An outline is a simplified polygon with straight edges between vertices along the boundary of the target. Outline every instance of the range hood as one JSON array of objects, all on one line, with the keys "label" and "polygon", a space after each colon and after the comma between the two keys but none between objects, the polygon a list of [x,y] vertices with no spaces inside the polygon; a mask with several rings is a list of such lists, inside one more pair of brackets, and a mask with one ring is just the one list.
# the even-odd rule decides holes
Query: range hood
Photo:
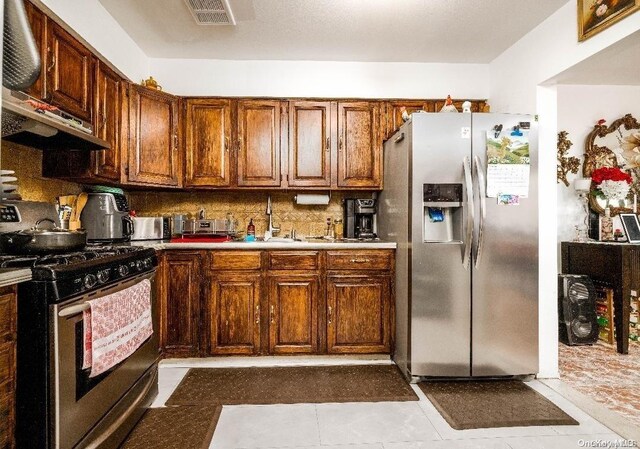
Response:
[{"label": "range hood", "polygon": [[2,92],[2,108],[1,121],[2,139],[42,150],[53,149],[95,150],[111,149],[109,143],[93,135],[91,125],[33,98],[21,92],[12,91],[3,87]]}]

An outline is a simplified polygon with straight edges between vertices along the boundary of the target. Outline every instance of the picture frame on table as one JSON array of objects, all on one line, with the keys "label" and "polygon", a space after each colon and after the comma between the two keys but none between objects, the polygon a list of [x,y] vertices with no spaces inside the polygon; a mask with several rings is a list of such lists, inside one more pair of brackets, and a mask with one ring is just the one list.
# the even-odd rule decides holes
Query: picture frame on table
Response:
[{"label": "picture frame on table", "polygon": [[640,0],[577,0],[578,38],[580,42],[585,40],[602,31],[640,9]]},{"label": "picture frame on table", "polygon": [[619,214],[620,219],[622,223],[628,243],[640,243],[640,223],[636,214]]}]

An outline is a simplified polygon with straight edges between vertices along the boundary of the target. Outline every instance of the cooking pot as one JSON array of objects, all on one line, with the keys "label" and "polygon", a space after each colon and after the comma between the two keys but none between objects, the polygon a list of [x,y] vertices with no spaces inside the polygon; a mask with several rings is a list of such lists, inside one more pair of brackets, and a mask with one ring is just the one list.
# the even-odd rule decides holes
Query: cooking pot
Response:
[{"label": "cooking pot", "polygon": [[[37,221],[34,227],[28,230],[23,230],[5,233],[0,234],[0,246],[5,253],[22,255],[23,254],[45,254],[59,252],[68,252],[80,250],[86,246],[87,236],[86,231],[82,230],[77,230],[71,231],[58,228],[53,220],[46,218]],[[51,222],[54,226],[50,229],[40,229],[39,225],[46,221]]]}]

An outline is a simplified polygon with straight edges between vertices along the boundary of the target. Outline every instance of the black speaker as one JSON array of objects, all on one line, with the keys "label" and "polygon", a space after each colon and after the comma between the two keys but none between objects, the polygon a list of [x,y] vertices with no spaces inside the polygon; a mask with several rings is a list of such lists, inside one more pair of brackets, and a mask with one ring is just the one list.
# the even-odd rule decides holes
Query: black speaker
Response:
[{"label": "black speaker", "polygon": [[596,295],[594,285],[588,276],[582,275],[560,274],[558,278],[558,307],[559,329],[559,340],[566,345],[592,345],[598,340],[599,332],[596,311]]}]

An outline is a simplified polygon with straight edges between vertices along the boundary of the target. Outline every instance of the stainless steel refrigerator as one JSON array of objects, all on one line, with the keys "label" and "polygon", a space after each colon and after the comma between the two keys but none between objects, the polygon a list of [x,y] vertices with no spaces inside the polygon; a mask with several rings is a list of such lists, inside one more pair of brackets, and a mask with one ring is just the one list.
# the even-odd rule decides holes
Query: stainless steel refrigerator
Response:
[{"label": "stainless steel refrigerator", "polygon": [[[506,114],[416,113],[386,142],[384,148],[384,189],[378,197],[378,234],[383,239],[397,242],[396,267],[396,340],[394,360],[408,377],[490,377],[536,374],[538,370],[538,241],[537,124],[531,116]],[[511,195],[502,174],[492,171],[489,188],[502,188],[500,197],[487,197],[487,136],[510,136],[515,125],[529,141],[529,183],[527,195]]]}]

